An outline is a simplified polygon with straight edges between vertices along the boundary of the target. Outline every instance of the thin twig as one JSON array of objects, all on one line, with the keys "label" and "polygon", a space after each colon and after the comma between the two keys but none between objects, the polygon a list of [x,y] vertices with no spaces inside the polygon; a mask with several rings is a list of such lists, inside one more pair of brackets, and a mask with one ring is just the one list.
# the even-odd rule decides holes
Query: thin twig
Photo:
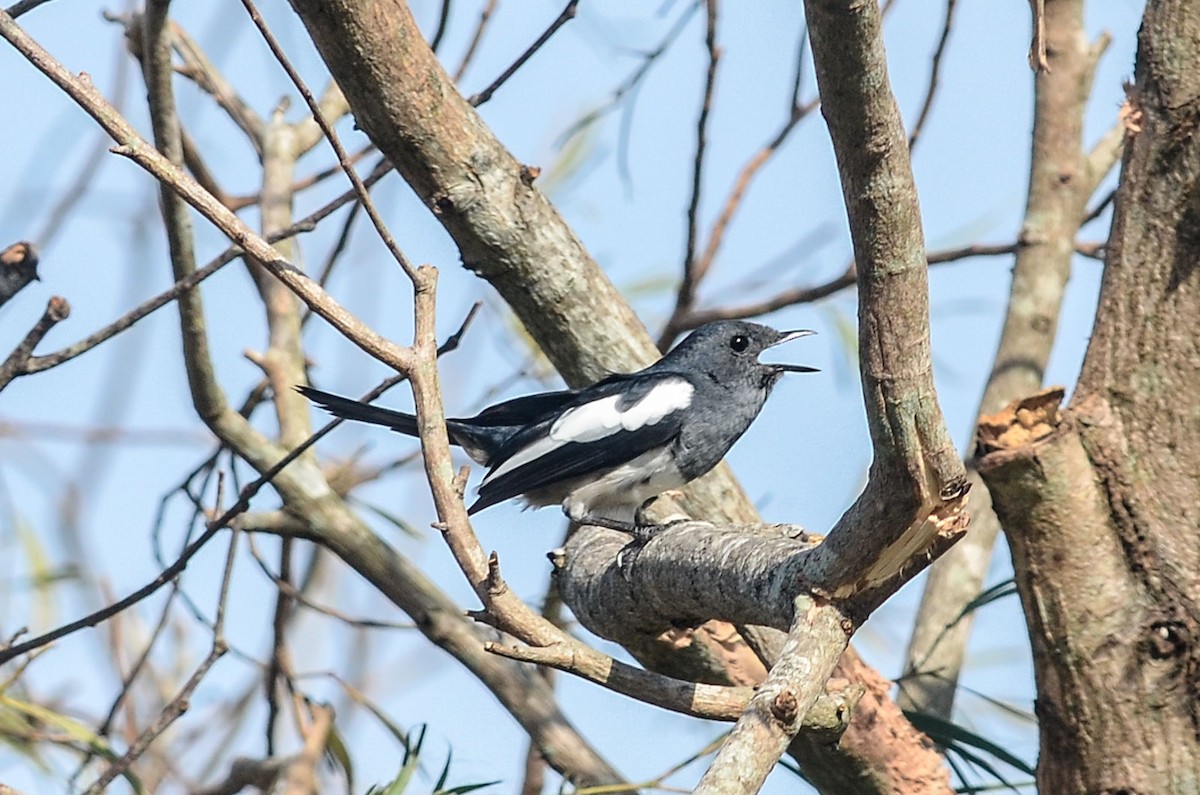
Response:
[{"label": "thin twig", "polygon": [[70,304],[63,298],[55,296],[49,300],[42,316],[0,366],[0,390],[4,389],[13,379],[28,372],[32,351],[36,346],[54,326],[66,319],[70,313]]},{"label": "thin twig", "polygon": [[503,72],[484,90],[471,96],[468,101],[473,107],[477,107],[487,102],[499,88],[519,70],[562,26],[575,17],[579,0],[570,0],[563,10],[544,32]]},{"label": "thin twig", "polygon": [[[159,714],[151,725],[142,733],[121,758],[112,762],[89,788],[85,791],[85,795],[99,795],[118,776],[123,774],[148,748],[151,743],[188,709],[191,696],[211,668],[226,652],[228,647],[224,634],[224,622],[238,539],[238,532],[235,526],[231,536],[222,577],[217,606],[217,614],[211,651],[176,695]],[[220,505],[222,488],[218,486],[217,506]]]},{"label": "thin twig", "polygon": [[641,62],[615,90],[607,102],[600,107],[586,114],[565,130],[556,141],[556,145],[560,146],[613,110],[628,95],[637,88],[649,72],[650,68],[664,55],[687,27],[692,17],[699,8],[699,3],[694,0],[688,3],[685,10],[656,47],[643,55]]},{"label": "thin twig", "polygon": [[336,154],[340,165],[354,187],[355,192],[375,227],[382,241],[398,264],[410,278],[415,280],[416,270],[401,251],[376,208],[364,183],[355,170],[349,156],[332,126],[326,118],[314,96],[292,65],[286,54],[270,30],[252,0],[242,0],[243,5],[274,55],[306,102],[314,119],[318,123]]},{"label": "thin twig", "polygon": [[331,423],[304,443],[286,454],[260,476],[240,490],[238,501],[221,515],[208,523],[204,532],[188,545],[174,562],[148,583],[124,598],[110,605],[23,643],[0,650],[0,664],[88,627],[94,626],[116,614],[145,599],[176,578],[186,569],[190,561],[217,533],[248,508],[252,498],[280,472],[308,449],[336,424]]},{"label": "thin twig", "polygon": [[280,542],[280,574],[277,582],[288,585],[288,588],[278,587],[272,623],[272,651],[264,677],[264,688],[268,712],[266,722],[265,735],[267,756],[273,756],[275,752],[274,736],[280,710],[278,698],[278,682],[288,667],[285,658],[287,654],[286,638],[286,630],[292,610],[293,602],[290,592],[294,590],[291,585],[291,562],[294,543],[294,539],[282,538]]},{"label": "thin twig", "polygon": [[[25,371],[19,375],[36,373],[62,364],[86,352],[119,333],[127,329],[143,318],[174,300],[244,254],[242,248],[234,246],[228,249],[209,263],[175,283],[171,288],[148,300],[103,328],[74,344],[51,354],[31,358]],[[286,228],[264,237],[267,242],[275,243],[313,230],[320,221],[341,207],[357,198],[357,193],[351,189],[316,211]],[[364,181],[364,185],[370,187],[391,170],[391,166],[384,159]]]},{"label": "thin twig", "polygon": [[[334,608],[316,603],[288,580],[272,572],[267,562],[262,556],[252,538],[248,536],[250,552],[263,574],[269,578],[275,587],[302,606],[317,613],[327,616],[352,627],[366,629],[411,630],[415,628],[413,624],[377,619],[359,618],[348,615]],[[239,527],[243,527],[250,532],[254,532],[254,526],[244,523],[239,523]]]},{"label": "thin twig", "polygon": [[[86,196],[92,182],[100,171],[101,164],[108,152],[108,137],[100,131],[95,137],[75,178],[63,191],[59,199],[48,213],[45,221],[34,238],[42,248],[48,247],[64,224]],[[119,109],[125,107],[130,81],[129,77],[131,61],[124,49],[118,46],[116,50],[112,96],[113,105]]]},{"label": "thin twig", "polygon": [[[343,172],[340,164],[335,164],[296,181],[291,188],[291,193],[296,193],[317,185],[329,178]],[[261,198],[259,194],[229,197],[225,204],[235,211],[253,205],[258,204]],[[356,163],[376,149],[373,143],[367,143],[357,151],[350,155],[350,162]]]},{"label": "thin twig", "polygon": [[1094,208],[1087,213],[1080,225],[1082,227],[1098,219],[1113,202],[1115,198],[1116,188],[1108,192]]},{"label": "thin twig", "polygon": [[[857,276],[855,267],[852,263],[847,270],[837,277],[825,283],[810,287],[788,289],[762,300],[734,306],[693,310],[678,321],[678,333],[692,329],[713,321],[756,317],[790,306],[814,302],[855,285]],[[1018,244],[1003,244],[999,245],[973,245],[927,253],[927,262],[930,266],[949,263],[972,257],[1009,255],[1017,252]]]},{"label": "thin twig", "polygon": [[482,10],[472,38],[453,77],[454,83],[460,83],[469,65],[475,56],[491,17],[497,5],[497,0],[488,0]]},{"label": "thin twig", "polygon": [[15,3],[6,10],[6,13],[15,19],[27,12],[32,10],[49,1],[50,0],[21,0]]},{"label": "thin twig", "polygon": [[696,261],[696,251],[699,232],[699,206],[701,198],[704,158],[707,142],[708,121],[711,110],[717,70],[721,52],[716,43],[716,29],[718,10],[718,0],[705,0],[706,13],[705,44],[708,56],[703,98],[696,126],[696,147],[693,162],[691,192],[687,215],[687,228],[682,280],[676,300],[677,313],[682,314],[694,305],[698,284],[705,274],[705,265]]},{"label": "thin twig", "polygon": [[[820,100],[814,99],[801,105],[798,100],[802,79],[806,37],[802,37],[798,52],[789,118],[772,139],[747,162],[735,180],[720,213],[711,228],[706,246],[694,265],[694,271],[701,277],[710,270],[722,244],[727,230],[754,178],[780,148],[800,122],[818,106]],[[684,293],[681,288],[675,307],[658,340],[659,350],[667,350],[681,331],[679,322],[689,314],[695,303],[695,286],[693,286],[689,304],[683,304]]]},{"label": "thin twig", "polygon": [[437,29],[429,44],[434,53],[437,53],[448,28],[451,6],[451,0],[442,0]]},{"label": "thin twig", "polygon": [[257,153],[262,156],[265,136],[265,121],[241,96],[234,87],[208,58],[201,47],[178,23],[171,21],[168,27],[171,46],[183,60],[184,66],[178,72],[190,79],[203,91],[211,96],[216,103],[243,132]]},{"label": "thin twig", "polygon": [[946,8],[942,32],[936,48],[931,60],[931,66],[929,82],[923,103],[909,135],[908,146],[910,153],[914,148],[921,134],[932,107],[939,82],[941,63],[949,39],[953,24],[953,16],[958,0],[946,0]]}]

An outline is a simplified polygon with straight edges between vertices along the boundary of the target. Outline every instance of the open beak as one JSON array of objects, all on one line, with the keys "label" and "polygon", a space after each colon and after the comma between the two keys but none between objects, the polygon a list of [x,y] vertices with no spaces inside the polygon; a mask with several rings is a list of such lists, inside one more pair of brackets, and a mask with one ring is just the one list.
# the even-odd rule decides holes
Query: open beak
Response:
[{"label": "open beak", "polygon": [[[767,347],[774,347],[793,340],[815,334],[814,330],[800,329],[780,332],[780,338]],[[768,365],[781,372],[811,373],[818,372],[820,369],[806,366],[782,363],[771,363]]]}]

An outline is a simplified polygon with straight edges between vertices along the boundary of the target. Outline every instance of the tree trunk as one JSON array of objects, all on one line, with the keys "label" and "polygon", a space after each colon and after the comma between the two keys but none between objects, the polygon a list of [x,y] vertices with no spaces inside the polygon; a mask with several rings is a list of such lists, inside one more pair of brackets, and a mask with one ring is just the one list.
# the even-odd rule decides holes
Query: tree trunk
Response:
[{"label": "tree trunk", "polygon": [[1070,407],[1059,416],[1055,399],[1029,402],[985,423],[981,469],[1012,547],[1016,574],[1033,647],[1042,740],[1037,783],[1044,793],[1200,793],[1200,402],[1200,42],[1200,2],[1149,2],[1140,34],[1135,77],[1125,114],[1129,134],[1094,334]]}]

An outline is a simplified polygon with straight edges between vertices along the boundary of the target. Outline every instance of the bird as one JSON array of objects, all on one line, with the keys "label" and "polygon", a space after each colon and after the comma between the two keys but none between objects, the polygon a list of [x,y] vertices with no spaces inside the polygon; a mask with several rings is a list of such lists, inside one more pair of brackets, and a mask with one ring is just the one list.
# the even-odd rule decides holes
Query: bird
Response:
[{"label": "bird", "polygon": [[[774,386],[786,372],[817,372],[816,368],[793,364],[761,363],[758,358],[765,350],[816,332],[807,329],[779,331],[765,325],[741,320],[723,320],[701,325],[655,363],[635,373],[609,375],[591,386],[532,394],[492,405],[473,417],[446,419],[449,439],[486,470],[469,515],[512,498],[523,498],[529,508],[559,505],[572,522],[599,526],[635,534],[658,527],[645,519],[643,510],[662,492],[681,487],[714,468],[758,416]],[[300,385],[299,392],[337,417],[384,426],[408,436],[418,436],[416,416]]]}]

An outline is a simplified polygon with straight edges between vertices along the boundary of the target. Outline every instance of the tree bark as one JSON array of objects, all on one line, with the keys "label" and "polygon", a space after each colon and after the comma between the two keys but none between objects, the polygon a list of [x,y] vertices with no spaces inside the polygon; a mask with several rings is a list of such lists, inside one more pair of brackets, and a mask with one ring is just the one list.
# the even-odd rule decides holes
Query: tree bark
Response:
[{"label": "tree bark", "polygon": [[[1039,389],[1054,342],[1062,299],[1071,270],[1075,239],[1094,188],[1113,166],[1118,148],[1106,136],[1091,157],[1083,148],[1083,123],[1096,64],[1107,43],[1107,35],[1090,45],[1083,23],[1084,0],[1048,0],[1045,4],[1045,39],[1048,70],[1034,73],[1035,101],[1029,189],[1002,334],[978,414],[989,414]],[[999,527],[986,486],[971,468],[971,532],[930,570],[907,654],[898,702],[906,709],[917,709],[949,720],[974,616],[964,610],[981,592]]]},{"label": "tree bark", "polygon": [[[1023,406],[990,423],[993,431],[1006,423],[1015,434],[988,441],[980,466],[1009,539],[1033,648],[1041,735],[1038,783],[1041,792],[1196,793],[1200,756],[1200,418],[1196,396],[1200,393],[1200,200],[1200,4],[1177,1],[1148,3],[1139,38],[1139,52],[1125,116],[1129,133],[1095,328],[1071,406],[1059,417],[1051,408]],[[1044,438],[1019,439],[1031,427]]]}]

